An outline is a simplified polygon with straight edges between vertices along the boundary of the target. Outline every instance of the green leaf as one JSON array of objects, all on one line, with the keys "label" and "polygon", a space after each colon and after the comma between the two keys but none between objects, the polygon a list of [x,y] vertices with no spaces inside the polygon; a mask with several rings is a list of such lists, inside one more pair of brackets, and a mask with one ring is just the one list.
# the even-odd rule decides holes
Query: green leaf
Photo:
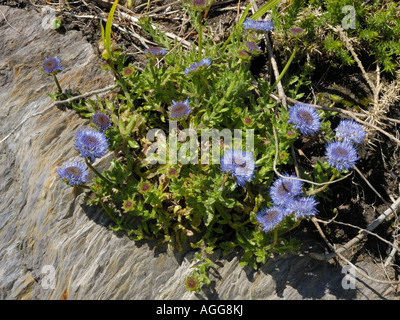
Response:
[{"label": "green leaf", "polygon": [[102,36],[104,44],[108,57],[109,58],[111,58],[111,30],[114,13],[118,4],[118,1],[120,0],[115,0],[113,5],[109,13],[106,25],[105,34],[104,36],[104,30],[101,24],[102,30]]},{"label": "green leaf", "polygon": [[225,223],[229,222],[231,219],[230,213],[226,212],[226,208],[225,208],[219,204],[217,203],[216,202],[215,206],[218,211],[222,217]]},{"label": "green leaf", "polygon": [[287,71],[289,67],[292,62],[295,55],[297,51],[297,48],[295,48],[291,56],[279,76],[269,90],[270,94],[272,92],[281,80]]},{"label": "green leaf", "polygon": [[133,139],[129,138],[127,142],[130,148],[134,149],[139,148],[139,144],[135,141]]},{"label": "green leaf", "polygon": [[270,0],[262,6],[262,7],[258,9],[258,11],[254,13],[251,17],[251,19],[256,20],[263,16],[266,12],[279,4],[282,0]]},{"label": "green leaf", "polygon": [[209,226],[212,221],[213,221],[214,217],[214,213],[209,210],[207,210],[206,213],[206,218],[205,225],[208,226]]},{"label": "green leaf", "polygon": [[251,251],[248,251],[244,253],[244,254],[241,258],[239,265],[242,267],[243,267],[250,263],[252,258],[253,254]]},{"label": "green leaf", "polygon": [[53,28],[56,30],[60,28],[62,24],[61,20],[58,18],[57,18],[53,20],[52,23]]},{"label": "green leaf", "polygon": [[122,134],[126,135],[130,135],[133,132],[137,131],[137,130],[141,123],[142,123],[146,120],[145,119],[142,115],[138,114],[134,114],[131,119],[127,126],[125,128],[124,132]]}]

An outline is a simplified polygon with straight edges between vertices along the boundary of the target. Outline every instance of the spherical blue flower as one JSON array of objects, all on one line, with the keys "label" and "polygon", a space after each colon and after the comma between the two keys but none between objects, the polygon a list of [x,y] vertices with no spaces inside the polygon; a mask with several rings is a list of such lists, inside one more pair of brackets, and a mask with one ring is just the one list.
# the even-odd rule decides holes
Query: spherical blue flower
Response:
[{"label": "spherical blue flower", "polygon": [[227,150],[221,158],[221,171],[231,172],[233,177],[235,177],[237,185],[241,186],[245,186],[247,182],[251,181],[254,176],[255,164],[254,157],[252,153],[239,150]]},{"label": "spherical blue flower", "polygon": [[246,182],[250,181],[254,178],[255,163],[253,154],[243,151],[238,151],[234,153],[233,163],[234,162],[233,176],[236,176],[236,181],[239,186],[245,186]]},{"label": "spherical blue flower", "polygon": [[153,47],[149,47],[149,48],[145,50],[145,54],[149,57],[151,58],[154,57],[160,57],[166,54],[167,52],[167,50],[163,48]]},{"label": "spherical blue flower", "polygon": [[286,205],[290,201],[296,196],[302,193],[303,183],[297,179],[296,175],[282,175],[285,177],[280,177],[274,181],[270,189],[269,194],[272,200],[275,205]]},{"label": "spherical blue flower", "polygon": [[282,208],[278,206],[274,206],[269,208],[260,210],[256,215],[256,219],[261,225],[262,230],[265,232],[269,232],[269,231],[274,229],[282,222],[285,217],[285,210]]},{"label": "spherical blue flower", "polygon": [[111,121],[108,115],[107,115],[103,113],[97,113],[93,115],[92,116],[92,121],[99,129],[100,130],[104,131],[111,127]]},{"label": "spherical blue flower", "polygon": [[318,204],[313,196],[309,196],[307,197],[300,197],[292,199],[286,206],[288,214],[289,213],[294,213],[295,217],[298,218],[305,218],[317,215],[318,214],[318,210],[316,209],[316,205]]},{"label": "spherical blue flower", "polygon": [[57,169],[56,171],[60,178],[61,179],[66,180],[67,183],[72,186],[79,185],[83,183],[87,182],[87,177],[89,173],[88,168],[85,163],[78,161],[74,160],[70,160]]},{"label": "spherical blue flower", "polygon": [[331,167],[335,167],[338,171],[347,170],[349,169],[357,162],[358,158],[357,150],[355,148],[352,143],[347,140],[341,141],[334,141],[328,144],[325,155],[328,159],[328,162]]},{"label": "spherical blue flower", "polygon": [[192,72],[196,72],[204,67],[208,67],[211,63],[211,61],[209,58],[205,58],[200,61],[192,64],[187,68],[184,71],[185,74],[188,74]]},{"label": "spherical blue flower", "polygon": [[220,163],[221,167],[221,171],[228,172],[232,172],[234,169],[234,153],[239,151],[227,150],[221,158]]},{"label": "spherical blue flower", "polygon": [[268,32],[273,30],[273,20],[266,20],[268,21],[261,20],[257,20],[257,21],[250,19],[245,19],[244,23],[243,21],[243,26],[245,30],[254,30],[258,32]]},{"label": "spherical blue flower", "polygon": [[104,156],[108,148],[108,142],[103,132],[95,130],[88,128],[90,129],[83,129],[77,132],[75,146],[80,152],[82,157],[89,158],[94,162],[96,158],[100,158]]},{"label": "spherical blue flower", "polygon": [[292,123],[302,134],[307,135],[311,135],[317,132],[319,129],[321,122],[320,118],[316,110],[312,107],[301,103],[297,103],[289,109],[289,119],[288,123]]},{"label": "spherical blue flower", "polygon": [[191,111],[189,104],[188,105],[189,101],[187,98],[185,101],[180,101],[176,102],[173,100],[172,99],[173,105],[169,108],[170,110],[170,118],[180,118],[185,116],[189,114]]},{"label": "spherical blue flower", "polygon": [[338,140],[342,140],[346,139],[352,142],[352,143],[359,144],[363,143],[364,140],[366,135],[366,132],[363,127],[359,123],[349,119],[342,119],[339,124],[336,128],[335,131],[335,135]]},{"label": "spherical blue flower", "polygon": [[43,64],[42,63],[43,70],[45,74],[50,74],[55,73],[62,70],[63,68],[60,64],[60,57],[53,58],[49,57],[47,58],[45,58],[45,60]]}]

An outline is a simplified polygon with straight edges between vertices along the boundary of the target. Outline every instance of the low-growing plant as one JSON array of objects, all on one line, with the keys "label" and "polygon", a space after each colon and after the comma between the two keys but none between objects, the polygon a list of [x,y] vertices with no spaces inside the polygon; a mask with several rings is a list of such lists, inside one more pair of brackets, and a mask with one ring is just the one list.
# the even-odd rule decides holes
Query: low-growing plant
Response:
[{"label": "low-growing plant", "polygon": [[[377,62],[383,66],[382,71],[387,74],[393,74],[398,67],[398,60],[400,56],[400,4],[394,1],[330,0],[315,0],[311,1],[301,0],[293,0],[291,5],[285,10],[279,10],[275,6],[272,11],[277,38],[276,47],[281,50],[287,50],[288,44],[296,39],[300,48],[298,56],[307,56],[308,61],[324,59],[329,60],[334,67],[347,67],[355,64],[355,61],[342,39],[331,27],[342,26],[346,31],[349,38],[353,39],[360,55],[371,56],[374,63]],[[293,32],[293,28],[300,28],[302,32]]]},{"label": "low-growing plant", "polygon": [[[158,46],[148,48],[144,53],[149,61],[141,73],[132,64],[127,64],[124,52],[113,45],[111,39],[111,23],[118,0],[113,5],[105,29],[102,25],[105,67],[113,72],[120,91],[114,100],[76,100],[67,103],[83,116],[90,119],[89,127],[78,130],[74,146],[83,160],[68,161],[58,169],[58,175],[70,185],[87,189],[86,202],[90,205],[101,205],[113,222],[112,230],[126,232],[133,240],[152,239],[160,246],[167,244],[179,251],[186,242],[198,251],[192,276],[188,277],[185,284],[188,290],[197,291],[210,282],[207,272],[213,265],[210,256],[217,248],[225,255],[235,252],[241,256],[240,266],[248,265],[256,269],[265,262],[271,254],[298,250],[300,243],[286,234],[304,221],[318,214],[318,194],[329,190],[326,184],[344,176],[358,159],[357,148],[363,141],[363,128],[354,125],[353,131],[357,132],[357,140],[347,139],[352,133],[348,124],[333,131],[329,119],[332,113],[316,110],[311,106],[301,103],[285,108],[270,97],[277,84],[253,76],[250,68],[253,58],[263,53],[260,47],[264,34],[273,31],[274,21],[253,20],[247,17],[248,10],[232,31],[227,42],[214,44],[207,32],[204,10],[208,8],[210,2],[189,0],[182,5],[189,10],[193,26],[198,32],[198,43],[186,51],[177,40],[170,40],[158,28],[153,28],[151,18],[142,19],[139,24]],[[310,143],[325,145],[324,161],[319,161],[312,166],[301,166],[296,175],[291,149],[298,139],[304,139]],[[43,63],[44,73],[54,76],[58,90],[52,97],[58,100],[74,97],[71,91],[62,91],[55,75],[62,70],[59,59],[50,58]],[[109,168],[100,173],[96,168],[96,159],[101,158],[109,151],[114,153]],[[294,85],[300,79],[295,79],[288,93],[294,99],[301,98],[300,86]],[[89,182],[89,171],[96,176]],[[296,42],[289,50],[296,52]],[[292,61],[293,57],[286,62],[288,67]]]}]

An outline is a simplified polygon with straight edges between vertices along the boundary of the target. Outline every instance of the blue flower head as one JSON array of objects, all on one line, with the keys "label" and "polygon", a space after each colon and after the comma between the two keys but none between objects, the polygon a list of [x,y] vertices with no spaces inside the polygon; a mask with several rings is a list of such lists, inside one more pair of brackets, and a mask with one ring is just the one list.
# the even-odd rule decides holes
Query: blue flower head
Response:
[{"label": "blue flower head", "polygon": [[233,171],[233,175],[236,177],[236,181],[239,186],[245,186],[245,184],[253,179],[254,175],[255,166],[254,157],[252,153],[248,153],[244,151],[242,151],[237,153],[234,157],[234,161],[235,167]]},{"label": "blue flower head", "polygon": [[318,214],[318,210],[316,209],[316,205],[318,204],[313,196],[310,196],[306,197],[299,197],[291,200],[287,205],[287,212],[290,213],[294,213],[294,216],[298,219],[302,218],[306,218],[317,215]]},{"label": "blue flower head", "polygon": [[107,115],[103,113],[97,113],[93,115],[92,116],[92,122],[97,126],[99,130],[104,131],[111,127],[111,121],[108,115]]},{"label": "blue flower head", "polygon": [[42,63],[43,70],[46,75],[55,74],[63,70],[63,68],[60,64],[60,57],[53,58],[49,57],[47,58],[45,58],[45,60],[43,64]]},{"label": "blue flower head", "polygon": [[[221,167],[221,171],[226,172],[232,172],[234,169],[234,155],[235,151],[234,151],[232,150],[227,150],[221,158],[220,163]],[[238,152],[240,151],[236,151],[236,152]]]},{"label": "blue flower head", "polygon": [[321,122],[320,118],[316,110],[312,107],[301,103],[297,103],[289,109],[289,119],[288,123],[292,123],[296,129],[300,130],[301,133],[305,135],[311,135],[317,132],[319,129]]},{"label": "blue flower head", "polygon": [[172,99],[173,105],[169,108],[170,112],[170,118],[180,118],[185,116],[189,114],[191,111],[189,104],[188,105],[189,101],[187,98],[185,101],[180,101],[176,102],[173,100]]},{"label": "blue flower head", "polygon": [[150,58],[159,57],[161,57],[167,53],[167,50],[163,48],[155,47],[149,47],[149,48],[145,50],[145,55]]},{"label": "blue flower head", "polygon": [[70,186],[74,186],[79,185],[88,181],[87,177],[89,174],[88,168],[85,163],[78,161],[74,160],[70,160],[57,169],[56,171],[59,176],[59,178],[65,180]]},{"label": "blue flower head", "polygon": [[254,30],[258,32],[268,32],[273,30],[273,20],[269,20],[263,21],[265,20],[259,20],[245,19],[244,23],[243,21],[243,26],[245,30]]},{"label": "blue flower head", "polygon": [[92,129],[82,129],[76,133],[76,139],[75,146],[80,152],[82,157],[87,158],[94,162],[96,158],[100,158],[104,156],[107,151],[108,147],[108,142],[103,132]]},{"label": "blue flower head", "polygon": [[245,186],[247,182],[251,181],[254,177],[255,164],[254,157],[252,153],[239,150],[227,150],[221,158],[221,171],[227,172],[231,172],[232,176],[236,178],[237,185],[241,186]]},{"label": "blue flower head", "polygon": [[335,130],[335,135],[338,140],[342,140],[346,139],[355,144],[359,144],[363,143],[364,139],[365,139],[366,133],[365,129],[358,123],[352,120],[348,119],[342,119],[339,124]]},{"label": "blue flower head", "polygon": [[264,232],[268,232],[274,229],[282,222],[285,217],[285,210],[282,208],[278,206],[274,206],[269,208],[260,210],[256,215],[256,219],[261,225],[261,227]]},{"label": "blue flower head", "polygon": [[352,143],[347,140],[341,141],[334,141],[328,144],[325,155],[328,159],[328,162],[331,167],[335,167],[338,171],[347,170],[351,168],[358,160],[358,155],[356,150]]},{"label": "blue flower head", "polygon": [[272,200],[275,205],[285,205],[295,197],[301,194],[303,185],[301,181],[297,180],[295,175],[283,175],[284,178],[280,177],[274,181],[270,189],[269,194]]},{"label": "blue flower head", "polygon": [[211,60],[209,58],[205,58],[200,61],[194,63],[189,66],[189,67],[184,70],[184,72],[186,75],[190,73],[194,73],[204,68],[209,66],[211,64]]}]

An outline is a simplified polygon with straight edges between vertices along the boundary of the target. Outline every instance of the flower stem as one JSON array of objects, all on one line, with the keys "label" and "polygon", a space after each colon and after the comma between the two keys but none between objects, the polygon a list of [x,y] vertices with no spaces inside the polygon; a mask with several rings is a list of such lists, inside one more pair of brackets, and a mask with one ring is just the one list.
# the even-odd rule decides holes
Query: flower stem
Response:
[{"label": "flower stem", "polygon": [[269,250],[273,248],[274,248],[277,243],[278,235],[278,230],[275,228],[273,231],[273,242],[269,245],[267,246],[267,250]]},{"label": "flower stem", "polygon": [[273,235],[273,243],[271,244],[271,248],[272,248],[276,245],[278,237],[278,231],[275,227]]},{"label": "flower stem", "polygon": [[291,226],[285,230],[281,233],[279,234],[281,235],[285,234],[296,228],[300,225],[301,221],[301,219],[298,220]]},{"label": "flower stem", "polygon": [[205,89],[209,89],[210,87],[210,86],[207,80],[204,76],[203,74],[200,74],[201,79],[203,82],[205,86]]},{"label": "flower stem", "polygon": [[118,220],[114,215],[112,212],[112,210],[100,199],[99,201],[101,205],[109,217],[118,225],[119,225],[119,221]]},{"label": "flower stem", "polygon": [[[308,193],[307,191],[307,195],[313,195],[323,191],[324,190],[328,187],[328,184],[325,184],[325,185],[317,189],[309,191]],[[329,182],[331,182],[337,177],[335,176],[337,175],[333,174],[330,179]]]},{"label": "flower stem", "polygon": [[228,178],[228,175],[224,175],[224,177],[221,184],[220,190],[222,190]]},{"label": "flower stem", "polygon": [[154,62],[156,61],[151,61],[150,65],[149,66],[150,70],[154,80],[154,82],[157,82],[158,78],[156,74],[156,71],[154,69]]},{"label": "flower stem", "polygon": [[58,89],[59,93],[62,93],[62,90],[58,80],[55,74],[53,72],[53,76]]},{"label": "flower stem", "polygon": [[126,97],[129,104],[129,105],[133,106],[133,103],[130,95],[127,89],[127,88],[126,84],[124,80],[116,69],[111,57],[107,60],[107,62],[108,64],[113,73],[122,89],[122,90],[124,93],[125,97]]},{"label": "flower stem", "polygon": [[114,185],[111,181],[106,178],[100,173],[91,165],[87,159],[86,157],[85,160],[85,161],[88,167],[99,177],[104,181],[109,184],[112,185]]},{"label": "flower stem", "polygon": [[202,58],[202,34],[203,30],[202,25],[202,16],[200,12],[198,14],[198,56],[199,62]]}]

